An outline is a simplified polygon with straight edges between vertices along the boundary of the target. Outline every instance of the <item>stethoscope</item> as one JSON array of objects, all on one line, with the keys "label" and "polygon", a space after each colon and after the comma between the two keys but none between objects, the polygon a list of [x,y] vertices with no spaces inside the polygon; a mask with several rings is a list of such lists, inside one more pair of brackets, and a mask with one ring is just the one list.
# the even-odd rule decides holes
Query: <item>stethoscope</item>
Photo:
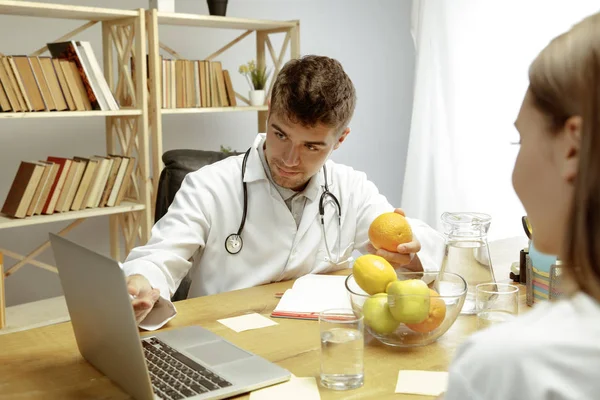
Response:
[{"label": "stethoscope", "polygon": [[[325,205],[328,200],[336,206],[338,221],[338,235],[337,240],[338,248],[341,252],[340,246],[341,238],[341,206],[337,198],[329,191],[329,187],[327,181],[326,165],[323,165],[323,170],[325,181],[319,203],[319,210],[321,227],[329,260],[335,263],[339,263],[341,258],[340,254],[334,259],[329,248],[325,232],[324,223]],[[225,241],[225,248],[227,252],[233,255],[239,253],[243,247],[243,240],[241,236],[245,223],[247,215],[248,196],[247,191],[247,185],[244,179],[246,168],[247,160],[252,149],[248,149],[244,155],[242,166],[242,179],[244,203],[243,204],[243,213],[241,222],[237,232],[229,235]]]}]

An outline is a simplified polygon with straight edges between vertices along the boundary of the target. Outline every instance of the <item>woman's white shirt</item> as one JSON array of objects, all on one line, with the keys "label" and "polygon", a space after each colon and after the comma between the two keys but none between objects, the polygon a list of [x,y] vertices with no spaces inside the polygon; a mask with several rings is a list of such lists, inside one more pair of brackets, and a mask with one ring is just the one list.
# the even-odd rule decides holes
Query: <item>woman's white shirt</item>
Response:
[{"label": "woman's white shirt", "polygon": [[475,333],[460,347],[450,367],[448,388],[443,400],[587,400],[600,399],[600,304],[585,293],[577,293],[573,297],[554,302],[537,303],[532,310],[512,321]]}]

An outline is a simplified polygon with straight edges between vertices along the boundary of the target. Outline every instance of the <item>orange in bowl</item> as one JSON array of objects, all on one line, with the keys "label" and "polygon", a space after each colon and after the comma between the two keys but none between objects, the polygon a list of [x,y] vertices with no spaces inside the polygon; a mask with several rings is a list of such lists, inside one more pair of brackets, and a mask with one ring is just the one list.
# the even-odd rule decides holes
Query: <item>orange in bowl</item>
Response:
[{"label": "orange in bowl", "polygon": [[372,245],[377,249],[383,249],[392,252],[397,252],[398,245],[409,242],[413,240],[413,235],[411,227],[405,217],[395,212],[388,212],[380,215],[372,222],[369,228],[368,235]]},{"label": "orange in bowl", "polygon": [[427,318],[423,321],[419,323],[413,324],[406,324],[407,327],[416,332],[422,333],[426,333],[430,332],[434,330],[440,326],[444,320],[446,315],[446,305],[443,299],[440,298],[438,293],[434,289],[430,289],[430,301],[429,314]]}]

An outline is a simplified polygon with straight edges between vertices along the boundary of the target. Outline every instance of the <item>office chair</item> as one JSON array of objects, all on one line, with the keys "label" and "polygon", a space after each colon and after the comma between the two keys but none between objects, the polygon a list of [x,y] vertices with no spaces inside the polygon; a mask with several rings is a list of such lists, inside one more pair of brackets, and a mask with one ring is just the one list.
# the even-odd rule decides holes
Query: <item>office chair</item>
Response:
[{"label": "office chair", "polygon": [[[162,157],[164,168],[161,173],[158,184],[154,218],[155,223],[165,215],[184,179],[187,174],[203,167],[231,156],[241,154],[237,152],[228,152],[185,149],[176,149],[165,152]],[[190,271],[181,282],[176,291],[172,296],[171,301],[177,301],[187,299],[191,282]]]}]

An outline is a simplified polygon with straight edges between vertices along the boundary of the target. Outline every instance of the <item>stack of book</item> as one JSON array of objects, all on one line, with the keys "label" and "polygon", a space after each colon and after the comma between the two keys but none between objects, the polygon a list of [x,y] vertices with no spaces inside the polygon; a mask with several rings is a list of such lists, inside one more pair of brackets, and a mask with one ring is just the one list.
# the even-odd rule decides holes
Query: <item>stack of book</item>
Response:
[{"label": "stack of book", "polygon": [[126,194],[131,181],[131,177],[135,162],[135,158],[118,155],[103,156],[63,158],[50,156],[44,161],[21,161],[20,165],[0,213],[16,218],[24,218],[36,215],[79,210],[90,208],[118,206]]},{"label": "stack of book", "polygon": [[162,108],[186,108],[209,107],[228,107],[237,105],[236,97],[228,70],[223,70],[221,62],[217,61],[176,59],[178,60],[161,59]]},{"label": "stack of book", "polygon": [[47,47],[52,57],[46,57],[17,55],[0,57],[0,112],[64,111],[118,110],[119,106],[109,87],[89,42],[70,41],[64,42],[47,43]]}]

